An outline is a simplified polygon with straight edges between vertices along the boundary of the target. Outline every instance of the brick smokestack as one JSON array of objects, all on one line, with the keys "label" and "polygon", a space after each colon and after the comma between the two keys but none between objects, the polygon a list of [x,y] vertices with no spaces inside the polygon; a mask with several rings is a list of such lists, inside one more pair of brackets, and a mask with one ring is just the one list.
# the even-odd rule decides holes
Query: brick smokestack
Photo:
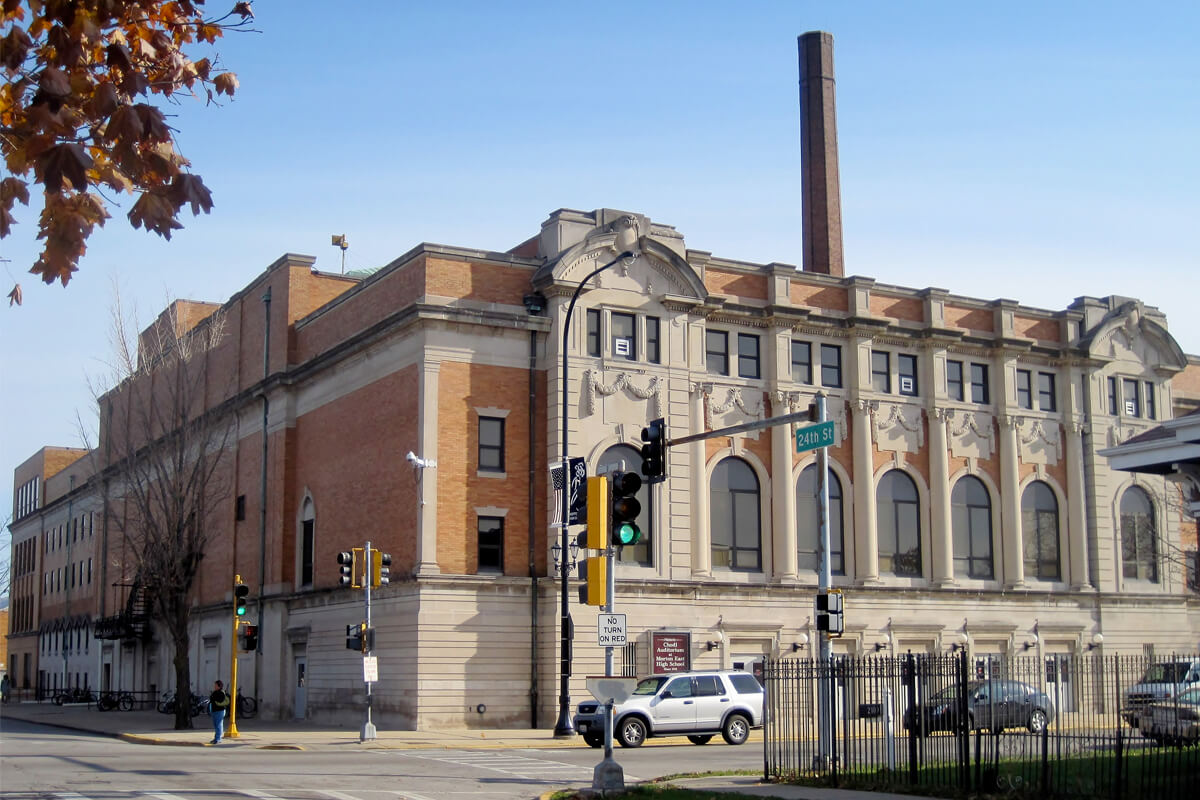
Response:
[{"label": "brick smokestack", "polygon": [[802,270],[842,277],[844,270],[836,121],[835,88],[833,60],[833,37],[830,33],[815,31],[798,36],[801,114],[803,249]]}]

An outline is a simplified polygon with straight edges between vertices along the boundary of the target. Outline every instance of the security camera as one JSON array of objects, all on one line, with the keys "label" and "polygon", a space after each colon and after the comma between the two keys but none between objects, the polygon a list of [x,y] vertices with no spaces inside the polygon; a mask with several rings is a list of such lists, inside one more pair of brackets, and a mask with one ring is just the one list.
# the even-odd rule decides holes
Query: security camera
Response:
[{"label": "security camera", "polygon": [[406,455],[406,459],[410,462],[418,465],[421,460],[414,452],[410,450]]}]

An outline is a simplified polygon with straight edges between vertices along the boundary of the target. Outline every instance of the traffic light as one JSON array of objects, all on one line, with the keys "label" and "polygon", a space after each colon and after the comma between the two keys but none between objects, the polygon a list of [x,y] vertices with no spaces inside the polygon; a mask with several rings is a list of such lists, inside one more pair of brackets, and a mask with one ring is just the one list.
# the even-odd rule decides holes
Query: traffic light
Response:
[{"label": "traffic light", "polygon": [[607,557],[602,555],[589,557],[580,562],[580,577],[584,580],[579,589],[579,600],[581,604],[595,606],[604,606],[607,601]]},{"label": "traffic light", "polygon": [[365,632],[367,627],[365,622],[361,622],[356,624],[346,626],[346,648],[360,652],[364,652],[366,648],[366,639]]},{"label": "traffic light", "polygon": [[609,482],[607,476],[596,476],[587,478],[587,526],[585,534],[580,537],[580,546],[595,550],[604,550],[607,546],[606,540],[609,529],[608,486]]},{"label": "traffic light", "polygon": [[258,639],[258,625],[245,625],[243,631],[243,650],[249,652],[257,649]]},{"label": "traffic light", "polygon": [[234,584],[235,614],[239,618],[245,616],[247,609],[247,599],[249,591],[249,587],[240,581]]},{"label": "traffic light", "polygon": [[610,539],[613,546],[636,545],[641,539],[642,533],[635,519],[640,514],[641,506],[635,495],[641,487],[642,482],[637,473],[617,471],[610,474],[611,497],[609,514],[611,535]]},{"label": "traffic light", "polygon": [[642,473],[646,478],[648,483],[657,483],[665,480],[666,472],[665,419],[659,418],[652,421],[648,427],[641,429],[641,439],[645,443],[641,449],[642,465]]},{"label": "traffic light", "polygon": [[355,560],[356,553],[349,551],[344,551],[337,554],[337,562],[339,566],[339,585],[344,586],[356,586],[355,579],[355,575],[357,571]]},{"label": "traffic light", "polygon": [[372,550],[372,586],[375,587],[386,585],[390,582],[390,566],[392,562],[392,555],[376,550]]},{"label": "traffic light", "polygon": [[363,652],[365,653],[374,651],[376,638],[376,629],[373,627],[367,627],[364,622],[364,632],[365,630]]},{"label": "traffic light", "polygon": [[831,590],[826,593],[816,595],[816,624],[817,630],[827,633],[832,637],[841,636],[844,632],[844,612],[843,597],[840,590]]}]

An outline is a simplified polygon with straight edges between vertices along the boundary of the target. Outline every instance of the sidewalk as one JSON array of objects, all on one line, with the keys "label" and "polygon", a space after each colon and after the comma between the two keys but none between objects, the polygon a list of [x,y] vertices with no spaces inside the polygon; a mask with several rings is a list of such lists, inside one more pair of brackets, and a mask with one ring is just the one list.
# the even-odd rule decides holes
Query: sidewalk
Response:
[{"label": "sidewalk", "polygon": [[[271,721],[254,718],[238,722],[239,738],[223,740],[222,746],[288,750],[339,750],[349,746],[366,749],[415,749],[588,748],[579,737],[555,738],[551,730],[509,729],[454,729],[431,731],[402,731],[378,730],[376,740],[359,743],[360,728],[337,728],[300,721]],[[173,730],[173,717],[152,711],[98,711],[95,706],[13,702],[0,707],[0,717],[109,736],[140,744],[203,747],[213,736],[207,715],[196,717],[194,730]],[[912,800],[913,796],[761,783],[760,778],[749,776],[715,776],[670,781],[681,788],[734,792],[749,796],[787,800]],[[678,744],[678,738],[647,741],[648,747]],[[749,745],[761,743],[761,729],[752,732]]]}]

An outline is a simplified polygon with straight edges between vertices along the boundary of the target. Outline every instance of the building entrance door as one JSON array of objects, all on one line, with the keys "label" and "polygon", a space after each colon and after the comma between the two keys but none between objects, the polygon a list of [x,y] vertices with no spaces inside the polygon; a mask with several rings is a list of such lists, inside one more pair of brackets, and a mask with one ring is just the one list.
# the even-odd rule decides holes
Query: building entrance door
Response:
[{"label": "building entrance door", "polygon": [[1045,657],[1046,679],[1046,693],[1051,699],[1057,712],[1068,712],[1073,711],[1073,705],[1070,666],[1070,656],[1066,654],[1052,654]]},{"label": "building entrance door", "polygon": [[294,718],[301,720],[306,717],[306,652],[294,653],[294,670],[295,682],[293,703],[294,709]]}]

